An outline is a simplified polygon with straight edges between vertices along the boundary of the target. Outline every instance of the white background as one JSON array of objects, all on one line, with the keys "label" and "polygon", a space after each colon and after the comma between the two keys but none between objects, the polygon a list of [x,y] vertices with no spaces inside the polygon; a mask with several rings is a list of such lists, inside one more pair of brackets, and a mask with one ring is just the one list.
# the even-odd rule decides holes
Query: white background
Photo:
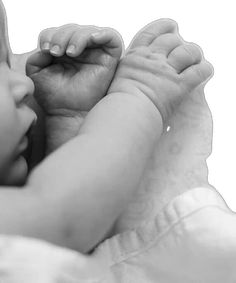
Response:
[{"label": "white background", "polygon": [[100,26],[109,26],[118,30],[122,35],[127,46],[136,32],[149,22],[159,18],[172,18],[178,22],[181,35],[188,41],[197,43],[203,49],[206,59],[212,63],[215,69],[215,76],[208,84],[205,90],[207,99],[213,115],[214,126],[213,152],[208,161],[208,165],[210,173],[209,180],[221,193],[231,209],[236,210],[236,168],[235,164],[236,154],[236,137],[235,133],[236,111],[235,100],[236,90],[236,59],[235,55],[236,45],[236,22],[234,0],[214,1],[200,0],[196,1],[188,0],[168,0],[122,1],[101,0],[97,1],[89,0],[39,0],[3,0],[7,11],[10,41],[14,52],[19,53],[29,51],[35,48],[37,44],[37,35],[42,29],[74,22],[80,24],[92,24]]}]

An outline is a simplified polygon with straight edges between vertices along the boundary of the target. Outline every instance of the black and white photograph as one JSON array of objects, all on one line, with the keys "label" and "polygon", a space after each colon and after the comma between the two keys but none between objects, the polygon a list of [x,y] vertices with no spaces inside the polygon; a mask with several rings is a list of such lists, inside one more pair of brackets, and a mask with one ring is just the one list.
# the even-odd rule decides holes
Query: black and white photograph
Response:
[{"label": "black and white photograph", "polygon": [[236,283],[236,190],[235,167],[236,152],[235,117],[236,92],[235,81],[236,51],[234,1],[228,0],[223,2],[182,0],[144,1],[80,1],[76,0],[58,1],[0,0],[0,250],[0,283]]}]

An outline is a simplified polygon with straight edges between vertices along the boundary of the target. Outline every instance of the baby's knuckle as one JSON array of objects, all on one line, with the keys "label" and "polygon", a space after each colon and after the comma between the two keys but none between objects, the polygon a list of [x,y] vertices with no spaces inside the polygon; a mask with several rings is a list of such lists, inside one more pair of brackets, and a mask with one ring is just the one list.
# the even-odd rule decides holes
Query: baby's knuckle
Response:
[{"label": "baby's knuckle", "polygon": [[160,35],[161,38],[166,40],[167,42],[168,40],[171,41],[179,39],[179,35],[177,34],[170,33],[167,33]]},{"label": "baby's knuckle", "polygon": [[127,53],[128,56],[132,55],[135,56],[140,57],[141,59],[141,57],[145,58],[149,53],[150,55],[150,52],[146,46],[141,46],[143,47],[137,47],[130,49]]},{"label": "baby's knuckle", "polygon": [[205,64],[206,64],[209,70],[209,77],[212,77],[213,76],[215,71],[213,66],[209,61],[205,60]]},{"label": "baby's knuckle", "polygon": [[107,27],[102,27],[97,29],[100,29],[98,30],[111,34],[115,33],[115,30],[113,28]]},{"label": "baby's knuckle", "polygon": [[63,41],[64,36],[67,34],[67,31],[59,31],[55,32],[52,36],[52,41],[55,41],[59,42]]},{"label": "baby's knuckle", "polygon": [[176,73],[170,67],[165,61],[161,60],[161,58],[158,58],[153,66],[155,70],[155,74],[156,76],[160,76],[160,75],[171,81],[176,81],[178,78]]},{"label": "baby's knuckle", "polygon": [[152,41],[154,37],[156,37],[155,33],[150,31],[143,31],[141,36],[140,41],[147,42],[145,41],[150,42]]},{"label": "baby's knuckle", "polygon": [[39,38],[43,39],[49,37],[56,28],[48,28],[43,30],[42,30],[39,35]]},{"label": "baby's knuckle", "polygon": [[121,38],[121,36],[119,32],[113,28],[105,28],[105,29],[108,33],[109,34],[113,37]]},{"label": "baby's knuckle", "polygon": [[202,49],[198,44],[194,43],[190,43],[191,47],[192,45],[193,51],[194,49],[197,53],[198,51],[203,57],[203,50]]},{"label": "baby's knuckle", "polygon": [[185,45],[182,47],[186,50],[185,51],[194,62],[195,58],[202,57],[202,53],[200,48],[197,45],[193,44],[187,44],[189,45]]},{"label": "baby's knuckle", "polygon": [[195,66],[194,68],[194,72],[195,76],[199,78],[200,82],[201,81],[205,80],[205,76],[202,71],[198,66]]},{"label": "baby's knuckle", "polygon": [[74,28],[79,27],[77,28],[81,27],[77,24],[73,23],[68,23],[70,24],[66,24],[61,27],[64,28]]},{"label": "baby's knuckle", "polygon": [[164,26],[169,25],[173,26],[174,28],[178,29],[178,23],[174,20],[170,18],[162,18],[156,21],[160,23],[160,24]]},{"label": "baby's knuckle", "polygon": [[101,31],[101,28],[96,27],[98,26],[88,25],[90,26],[84,26],[77,30],[79,32],[85,32],[89,34],[89,33],[93,33],[96,32]]}]

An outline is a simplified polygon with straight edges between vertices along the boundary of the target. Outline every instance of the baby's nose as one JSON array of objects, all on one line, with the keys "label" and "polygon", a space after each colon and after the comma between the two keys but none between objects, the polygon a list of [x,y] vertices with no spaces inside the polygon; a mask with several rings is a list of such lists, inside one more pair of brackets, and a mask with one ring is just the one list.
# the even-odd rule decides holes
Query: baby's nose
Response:
[{"label": "baby's nose", "polygon": [[17,105],[27,100],[27,98],[33,94],[35,89],[33,81],[30,78],[23,74],[17,73],[15,76],[12,89],[13,95]]}]

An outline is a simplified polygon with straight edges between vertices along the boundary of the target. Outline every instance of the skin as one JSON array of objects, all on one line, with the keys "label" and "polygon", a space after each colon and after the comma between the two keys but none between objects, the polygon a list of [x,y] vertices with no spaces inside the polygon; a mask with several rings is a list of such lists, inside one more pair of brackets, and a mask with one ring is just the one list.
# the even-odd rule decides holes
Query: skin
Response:
[{"label": "skin", "polygon": [[[170,51],[178,46],[167,46],[165,40],[156,40],[146,48],[146,53],[141,52],[143,48],[135,50],[124,59],[125,63],[119,65],[116,78],[114,79],[107,96],[100,101],[87,115],[76,137],[59,148],[38,165],[29,176],[25,185],[20,192],[15,186],[10,188],[1,187],[0,202],[0,233],[9,234],[20,234],[26,236],[39,238],[84,252],[88,251],[101,241],[126,206],[139,183],[143,175],[145,167],[162,132],[162,115],[164,116],[188,94],[189,89],[195,87],[209,76],[209,67],[196,56],[195,60],[200,62],[194,67],[187,62],[186,71],[179,73],[163,52],[166,48]],[[3,128],[5,135],[1,135],[1,142],[4,143],[6,137],[11,138],[12,123],[7,128]],[[141,85],[136,83],[132,85],[130,77],[134,71],[135,80],[140,80]],[[144,63],[137,66],[133,66],[134,58]],[[4,90],[2,95],[10,96],[12,92]],[[70,99],[65,95],[66,101],[75,99],[70,92]],[[166,74],[164,84],[162,80],[164,71]],[[10,101],[6,101],[5,106],[11,105]],[[163,100],[162,91],[167,96]],[[204,75],[198,78],[199,71]],[[6,58],[2,65],[8,64]],[[63,98],[58,95],[59,101]],[[150,78],[153,82],[150,86]],[[10,54],[9,48],[7,54]]]},{"label": "skin", "polygon": [[[120,55],[121,49],[117,36],[114,37],[112,43],[109,41],[110,35],[115,32],[111,30],[104,30],[89,26],[82,27],[71,24],[56,28],[47,29],[40,34],[39,41],[42,52],[34,55],[30,57],[26,68],[37,86],[36,97],[39,103],[49,115],[47,124],[50,129],[47,138],[53,132],[58,132],[50,139],[58,141],[58,146],[76,135],[83,120],[89,110],[88,105],[94,106],[106,92],[106,87],[99,91],[100,86],[106,86],[110,84],[111,77],[110,73],[113,73],[117,65],[117,59]],[[155,70],[160,69],[159,77],[162,83],[171,79],[171,85],[164,85],[158,97],[158,101],[155,102],[160,110],[164,120],[171,115],[181,99],[178,98],[181,96],[177,91],[171,101],[172,105],[168,104],[169,109],[165,109],[166,102],[164,100],[168,97],[165,93],[165,89],[170,93],[172,88],[176,87],[173,78],[165,78],[161,73],[161,68],[156,63]],[[186,44],[186,49],[183,55],[180,47],[176,49],[177,57],[185,55],[189,63],[199,63],[201,58],[201,54],[198,47],[191,44]],[[100,42],[106,42],[110,43],[104,48],[83,51],[83,44],[87,44],[89,49],[94,44],[93,34],[95,30],[100,32]],[[173,21],[166,37],[177,46],[181,43],[181,38],[173,39],[171,33],[175,30],[177,31],[177,26]],[[125,65],[125,61],[128,56],[129,67],[134,69],[128,71],[135,77],[136,67],[139,71],[140,66],[135,66],[137,58],[133,58],[133,66],[130,64],[132,56],[127,52],[122,65]],[[148,54],[149,50],[145,51],[146,45],[140,46],[140,42],[137,35],[134,39],[134,43],[130,47],[131,53],[133,47],[139,46],[141,51],[142,55]],[[176,65],[177,71],[181,73],[181,64],[175,61],[175,53],[169,57],[169,64]],[[136,79],[137,83],[136,90],[132,84],[130,89],[134,89],[135,93],[140,86],[142,89],[140,73]],[[72,66],[66,68],[67,73],[63,74],[58,69],[63,67],[69,62]],[[183,91],[188,93],[198,82],[192,81],[188,88]],[[209,64],[202,64],[203,74],[209,70]],[[155,99],[156,94],[150,92],[145,94],[152,100]],[[55,88],[58,88],[59,81],[61,90],[57,95],[55,101]],[[67,51],[71,45],[75,48],[74,55]],[[163,51],[156,55],[152,54],[154,60],[158,61],[158,56],[162,56]],[[157,27],[157,32],[162,27],[158,27],[158,23],[154,23],[150,26]],[[51,142],[50,150],[55,150],[56,146]],[[63,89],[63,85],[67,86],[71,84],[72,88]],[[69,92],[72,96],[65,97],[65,92]],[[55,54],[54,47],[61,47]],[[188,58],[192,51],[194,58]],[[183,86],[179,86],[180,93],[182,93]],[[77,65],[77,74],[73,69]],[[134,79],[127,77],[126,86],[128,80]],[[57,68],[57,73],[51,70]],[[193,80],[189,74],[189,81]],[[152,80],[151,75],[147,80]],[[113,92],[112,88],[110,88],[109,92]],[[82,43],[85,38],[86,43]],[[153,37],[157,36],[154,32]],[[114,80],[112,86],[115,86]],[[30,70],[38,70],[35,72]],[[99,47],[98,42],[96,46]]]},{"label": "skin", "polygon": [[[33,170],[22,189],[18,191],[18,181],[13,178],[11,173],[14,168],[17,176],[23,179],[26,175],[13,165],[0,173],[2,177],[4,172],[15,186],[5,187],[3,181],[0,193],[0,233],[9,234],[16,234],[43,239],[63,246],[70,247],[83,252],[87,252],[103,238],[127,203],[129,196],[127,192],[131,194],[142,174],[145,161],[149,156],[151,148],[161,132],[161,127],[154,134],[152,130],[154,125],[162,125],[161,119],[156,108],[145,96],[141,97],[126,96],[122,93],[108,97],[88,114],[83,124],[82,132],[72,140],[52,154]],[[4,106],[1,110],[1,117],[5,119],[7,114],[5,109],[12,109],[18,114],[17,104],[13,102],[14,89],[4,88],[9,79],[4,74],[8,75],[15,84],[18,80],[10,76],[15,73],[8,65],[8,61],[12,61],[9,46],[6,51],[7,56],[2,55],[2,63],[3,69],[1,81],[2,85],[1,97],[3,97]],[[15,118],[11,113],[14,119],[11,123],[1,124],[1,142],[5,147],[1,149],[1,156],[5,156],[1,161],[1,168],[5,167],[9,157],[5,152],[12,154],[10,142],[15,137],[11,134],[19,129],[20,133],[12,147],[19,141],[26,130],[21,124],[17,124],[19,117]],[[23,75],[25,80],[21,89],[25,90],[23,97],[30,92],[27,87],[29,83],[31,87],[33,82]],[[145,119],[136,119],[137,111],[145,113]],[[8,42],[7,35],[3,33],[1,42]],[[133,140],[141,141],[133,147]],[[11,120],[12,116],[7,116],[7,122]],[[98,169],[94,160],[101,165]],[[116,137],[111,144],[111,136]],[[133,164],[141,164],[134,168]],[[26,105],[22,102],[24,110]],[[140,151],[140,144],[143,145]],[[7,29],[3,25],[3,30]]]},{"label": "skin", "polygon": [[[141,182],[137,191],[126,209],[119,218],[115,225],[111,235],[119,233],[128,229],[138,227],[157,215],[158,211],[175,197],[185,191],[198,186],[208,186],[207,175],[206,159],[209,155],[211,150],[211,132],[212,122],[209,109],[204,99],[203,88],[199,88],[191,92],[184,100],[175,112],[168,120],[168,125],[170,125],[170,131],[163,133],[160,140],[156,144],[152,157],[148,162]],[[166,28],[166,20],[162,20],[153,23],[141,30],[134,38],[127,52],[135,48],[140,47],[146,48],[147,44],[155,39],[161,33],[168,32],[169,40],[171,40],[170,33],[178,34],[178,27],[174,22]],[[185,42],[187,49],[176,48],[175,53],[176,57],[181,56],[182,62],[185,54],[185,63],[190,62],[195,63],[199,62],[202,55],[198,47],[191,45]],[[170,56],[169,60],[176,68],[180,72],[185,66],[176,61],[175,56]],[[180,148],[179,154],[172,152],[172,148]],[[187,167],[179,166],[179,164],[185,165],[186,163]],[[143,203],[142,208],[140,211],[140,203]],[[136,71],[132,70],[132,77]],[[196,129],[197,124],[202,126]],[[173,179],[172,172],[176,173]],[[192,59],[187,55],[192,54]],[[74,133],[77,131],[76,124]],[[180,150],[184,147],[186,150]],[[68,134],[67,138],[70,138]]]},{"label": "skin", "polygon": [[[204,83],[191,92],[189,94],[169,118],[167,124],[170,126],[169,131],[164,131],[154,150],[145,170],[142,180],[137,190],[127,208],[119,218],[115,225],[111,235],[117,234],[132,228],[136,228],[147,223],[151,219],[155,218],[162,209],[176,197],[191,189],[198,187],[205,187],[206,189],[210,186],[208,180],[208,170],[206,161],[211,153],[212,145],[212,116],[204,95]],[[154,22],[145,28],[145,34],[142,30],[136,34],[131,43],[129,48],[134,48],[141,45],[145,45],[149,42],[153,41],[156,37],[163,29],[163,25]],[[175,23],[175,32],[178,33],[178,28]],[[167,20],[163,20],[159,22],[164,22]]]},{"label": "skin", "polygon": [[1,108],[0,117],[1,121],[0,126],[1,137],[0,148],[0,157],[1,161],[0,168],[1,176],[0,178],[1,184],[21,184],[24,180],[27,174],[27,165],[25,160],[22,155],[23,150],[27,147],[28,140],[26,134],[31,126],[36,121],[36,114],[28,107],[27,107],[23,101],[34,92],[33,82],[27,77],[11,68],[11,64],[10,60],[11,54],[7,37],[7,33],[4,18],[4,12],[2,4],[0,2],[0,20],[1,18],[0,35],[1,39],[0,46],[1,53],[0,54],[0,82],[1,104]]},{"label": "skin", "polygon": [[[200,186],[208,187],[208,171],[206,161],[211,152],[212,134],[212,117],[204,96],[203,85],[196,89],[189,94],[168,121],[170,128],[169,132],[164,132],[155,147],[153,154],[146,167],[144,175],[137,191],[126,209],[119,218],[115,225],[112,235],[116,234],[131,228],[135,228],[145,224],[148,220],[155,217],[161,209],[175,197],[192,188]],[[154,39],[163,27],[155,23],[148,27],[148,34],[141,31],[135,36],[129,48],[134,48]],[[174,32],[178,32],[177,25]],[[68,140],[71,137],[67,136]]]},{"label": "skin", "polygon": [[109,28],[100,28],[93,26],[80,26],[75,24],[71,24],[55,28],[46,29],[39,35],[39,44],[40,50],[29,57],[26,66],[26,71],[35,83],[36,89],[34,96],[44,112],[44,116],[46,121],[46,154],[51,152],[71,138],[76,136],[85,116],[107,92],[115,72],[121,55],[123,44],[120,36],[116,31]]},{"label": "skin", "polygon": [[[88,111],[105,95],[110,84],[117,66],[122,51],[123,43],[121,37],[115,30],[106,28],[100,28],[93,26],[80,26],[75,24],[71,24],[56,28],[46,29],[40,33],[40,35],[37,49],[27,53],[18,55],[13,54],[12,60],[19,72],[26,73],[32,78],[36,87],[34,93],[34,97],[30,97],[26,104],[37,113],[38,119],[36,124],[31,132],[30,139],[30,145],[25,154],[30,170],[36,166],[44,157],[64,143],[77,135],[80,127]],[[54,100],[55,92],[55,88],[58,88],[58,82],[60,82],[60,89],[56,93],[57,99],[65,93],[69,91],[74,98],[73,101],[64,101],[63,105],[56,105]],[[93,49],[82,50],[87,46],[80,45],[79,49],[73,41],[77,42],[82,35],[84,44],[95,33],[94,40],[87,43],[91,49],[93,44]],[[76,47],[72,52],[68,51],[69,57],[66,53],[69,48],[69,42],[64,39],[71,37],[71,45]],[[62,68],[66,67],[63,72],[55,72],[56,68]],[[78,104],[80,109],[74,108],[74,103]],[[60,50],[56,52],[54,46],[60,47]],[[45,94],[51,99],[44,100]]]},{"label": "skin", "polygon": [[[170,48],[174,48],[173,46],[177,46],[174,52],[170,53],[168,59],[168,63],[173,64],[179,73],[190,63],[200,63],[201,59],[201,53],[198,47],[184,43],[177,33],[177,28],[176,24],[172,22],[168,25],[164,22],[156,22],[152,24],[150,28],[154,29],[163,33],[169,33],[161,37],[160,37],[156,44],[158,48],[165,51],[158,53],[161,53],[156,55],[155,59],[161,60],[165,59],[166,54]],[[153,66],[150,66],[149,60],[145,66],[145,70],[149,68],[150,72],[148,75],[140,72],[141,67],[137,65],[137,62],[142,62],[142,67],[145,62],[144,59],[148,51],[148,46],[143,44],[136,40],[136,45],[131,45],[130,49],[126,54],[119,67],[117,73],[109,90],[109,94],[111,94],[115,88],[119,88],[121,92],[123,87],[129,89],[129,93],[135,95],[139,92],[140,86],[139,82],[144,81],[144,85],[149,83],[152,79],[152,71]],[[158,155],[163,156],[162,151],[158,152],[155,150],[154,158],[148,162],[148,165],[142,180],[140,187],[146,189],[150,186],[146,184],[146,180],[149,180],[153,188],[157,179],[150,179],[149,176],[153,171],[149,164],[158,159]],[[183,91],[180,86],[180,92],[176,91],[173,96],[169,107],[167,107],[167,111],[163,111],[162,115],[165,117],[172,114],[171,108],[175,108],[179,103],[179,97],[185,93]],[[160,70],[159,79],[167,92],[171,93],[171,89],[175,87],[175,82],[164,84],[166,79],[161,76],[161,63],[156,62],[155,69]],[[197,76],[191,76],[194,69],[193,67],[189,78],[190,88],[186,90],[190,92],[193,87],[204,79]],[[203,63],[200,68],[203,72],[206,71],[206,77],[211,71],[210,67],[207,63]],[[158,108],[160,107],[160,102],[165,105],[165,99],[168,94],[167,95],[159,96],[156,103]],[[145,94],[155,103],[155,93],[149,92]],[[133,80],[137,82],[137,87],[133,81],[131,86],[130,82],[129,74],[133,77],[138,76]],[[125,82],[120,81],[120,76],[122,78],[126,75],[126,81]],[[138,46],[140,47],[137,53],[132,50]],[[74,123],[68,123],[69,127],[74,127]],[[169,48],[165,42],[172,42]],[[188,55],[192,53],[194,58],[188,58]],[[154,39],[161,34],[153,34]],[[182,66],[178,60],[181,56],[181,63],[183,60]],[[138,60],[135,56],[141,56]],[[78,130],[75,124],[75,132]],[[164,198],[160,193],[160,199]],[[125,214],[125,217],[121,217],[121,220],[126,217],[128,219]],[[142,84],[140,88],[145,88]],[[175,191],[170,194],[174,195]],[[119,225],[116,226],[121,230]],[[59,29],[56,33],[60,33]],[[184,44],[184,48],[180,45]],[[127,65],[129,69],[127,73]],[[163,102],[159,100],[163,98]],[[162,159],[158,162],[161,163]],[[68,45],[66,41],[65,45]],[[169,113],[165,112],[169,111]]]}]

